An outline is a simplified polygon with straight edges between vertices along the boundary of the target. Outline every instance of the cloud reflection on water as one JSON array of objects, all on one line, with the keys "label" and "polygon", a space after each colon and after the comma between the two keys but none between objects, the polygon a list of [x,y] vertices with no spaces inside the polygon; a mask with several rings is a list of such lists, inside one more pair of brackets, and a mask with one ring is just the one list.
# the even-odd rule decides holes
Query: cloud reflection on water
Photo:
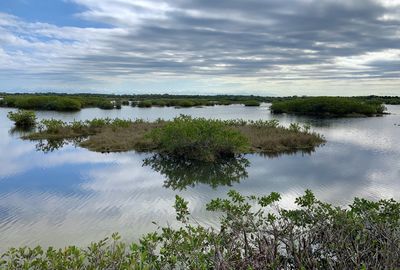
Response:
[{"label": "cloud reflection on water", "polygon": [[[400,128],[391,123],[400,120],[399,114],[380,118],[328,120],[329,124],[314,127],[326,136],[328,143],[310,155],[298,154],[268,158],[257,155],[245,155],[251,164],[246,170],[248,177],[232,182],[230,186],[219,186],[214,188],[207,183],[197,183],[182,190],[162,187],[168,179],[165,173],[158,172],[147,166],[143,166],[143,160],[151,156],[132,152],[106,154],[96,153],[69,145],[56,151],[45,154],[36,151],[34,143],[20,140],[15,136],[9,134],[10,124],[1,112],[0,118],[1,148],[0,163],[0,241],[3,247],[27,244],[32,245],[37,244],[63,246],[67,244],[83,245],[117,231],[121,232],[126,239],[131,240],[146,232],[156,229],[150,222],[157,221],[163,226],[168,222],[172,224],[174,219],[173,203],[175,194],[179,194],[189,200],[194,217],[204,223],[211,224],[215,223],[215,217],[205,211],[204,204],[216,197],[224,197],[228,189],[236,189],[245,194],[267,194],[275,190],[282,194],[282,205],[289,207],[293,206],[293,200],[307,188],[312,189],[320,199],[335,203],[347,204],[355,195],[375,199],[383,197],[400,199],[398,192],[400,188],[400,147]],[[243,108],[239,106],[232,118],[237,118]],[[299,121],[308,121],[301,117]],[[292,118],[284,120],[290,122]]]}]

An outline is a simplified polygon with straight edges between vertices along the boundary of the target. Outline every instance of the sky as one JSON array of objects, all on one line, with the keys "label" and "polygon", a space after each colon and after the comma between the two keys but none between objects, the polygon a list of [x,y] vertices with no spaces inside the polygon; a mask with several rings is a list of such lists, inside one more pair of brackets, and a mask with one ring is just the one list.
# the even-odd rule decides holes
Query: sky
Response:
[{"label": "sky", "polygon": [[294,95],[400,95],[400,0],[156,0],[0,0],[0,91],[19,92],[51,91],[56,92],[137,93],[203,94],[247,94],[281,96]]}]

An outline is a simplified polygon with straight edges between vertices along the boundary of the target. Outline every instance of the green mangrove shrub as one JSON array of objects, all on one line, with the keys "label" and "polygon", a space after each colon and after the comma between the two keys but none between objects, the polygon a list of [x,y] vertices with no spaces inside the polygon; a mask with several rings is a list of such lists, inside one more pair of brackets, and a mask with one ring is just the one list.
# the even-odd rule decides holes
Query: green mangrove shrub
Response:
[{"label": "green mangrove shrub", "polygon": [[80,110],[82,105],[78,100],[71,98],[67,97],[55,96],[37,96],[30,95],[26,96],[6,96],[4,99],[5,104],[9,107],[13,107],[21,109],[30,110],[45,110],[66,111],[75,111]]},{"label": "green mangrove shrub", "polygon": [[22,95],[16,94],[18,95],[8,95],[4,97],[0,106],[17,108],[21,109],[38,110],[70,111],[76,111],[82,108],[92,107],[96,107],[106,109],[110,109],[114,108],[114,106],[110,99],[105,98],[101,97],[97,97],[74,95],[60,95],[30,94],[26,94]]},{"label": "green mangrove shrub", "polygon": [[202,118],[194,118],[182,115],[166,123],[163,127],[153,130],[149,133],[149,137],[153,140],[159,151],[171,155],[188,159],[195,159],[199,160],[212,161],[218,158],[236,155],[248,151],[249,143],[247,139],[238,131],[233,129],[222,121]]},{"label": "green mangrove shrub", "polygon": [[36,125],[36,115],[34,112],[30,111],[23,110],[19,110],[16,112],[12,112],[10,111],[7,116],[11,121],[13,121],[15,126],[19,128],[28,128],[32,127]]},{"label": "green mangrove shrub", "polygon": [[[67,124],[64,121],[55,119],[43,119],[40,123],[38,127],[39,131],[43,131],[44,130],[48,133],[52,134],[56,134],[59,133],[62,128],[66,127]],[[76,124],[75,127],[76,129]]]},{"label": "green mangrove shrub", "polygon": [[286,209],[279,206],[281,195],[275,192],[262,196],[245,196],[231,189],[226,199],[216,198],[206,205],[208,210],[219,214],[219,228],[201,225],[190,218],[189,203],[177,195],[174,206],[177,220],[182,225],[176,228],[159,226],[157,230],[142,237],[138,243],[127,244],[121,240],[118,234],[83,248],[72,246],[62,249],[35,247],[12,248],[1,255],[0,269],[181,269],[237,269],[241,270],[258,269],[398,269],[400,265],[400,204],[393,200],[371,201],[357,198],[347,207],[340,207],[319,201],[312,192],[308,190],[295,200],[296,208]]},{"label": "green mangrove shrub", "polygon": [[256,100],[246,100],[248,101],[244,101],[243,103],[246,107],[247,106],[251,107],[260,106],[260,102]]},{"label": "green mangrove shrub", "polygon": [[367,102],[363,100],[353,98],[341,97],[307,97],[303,98],[299,98],[281,101],[274,101],[270,107],[270,108],[273,113],[288,113],[304,115],[327,116],[338,116],[359,115],[372,116],[378,114],[383,114],[386,109],[383,104],[375,102]]},{"label": "green mangrove shrub", "polygon": [[101,109],[109,110],[114,109],[114,106],[112,102],[108,100],[105,100],[100,102],[96,105]]}]

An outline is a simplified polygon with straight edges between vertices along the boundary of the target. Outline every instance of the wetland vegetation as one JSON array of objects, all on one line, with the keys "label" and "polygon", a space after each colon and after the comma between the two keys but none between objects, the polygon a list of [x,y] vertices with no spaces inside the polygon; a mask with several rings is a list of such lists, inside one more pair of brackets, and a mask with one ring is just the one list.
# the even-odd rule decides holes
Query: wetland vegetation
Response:
[{"label": "wetland vegetation", "polygon": [[[105,109],[118,109],[122,106],[136,106],[141,108],[158,107],[181,107],[185,108],[192,107],[221,105],[242,104],[246,106],[260,106],[261,103],[278,103],[286,101],[307,102],[312,97],[302,96],[272,97],[268,96],[240,95],[176,95],[160,94],[138,95],[87,94],[83,93],[79,94],[51,93],[20,94],[0,93],[0,107],[7,107],[23,109],[40,110],[69,111],[76,111],[83,108],[94,107]],[[369,104],[400,104],[400,97],[394,96],[356,96],[352,97],[315,97],[317,101],[322,102],[326,107],[326,102],[332,103],[334,98],[340,98],[338,108],[342,106],[349,107],[349,102],[359,102]],[[365,107],[360,114],[371,114]],[[279,104],[279,108],[275,104],[275,111],[278,112],[283,104]],[[341,113],[337,113],[336,108],[331,114],[343,115]],[[308,114],[312,114],[307,110]]]},{"label": "wetland vegetation", "polygon": [[175,202],[176,218],[182,225],[178,228],[160,226],[157,230],[142,237],[139,242],[128,244],[120,239],[118,234],[84,248],[72,246],[61,249],[36,247],[12,248],[1,255],[0,267],[8,269],[382,269],[397,269],[400,264],[400,204],[393,200],[382,200],[375,202],[356,198],[349,207],[343,208],[319,201],[311,191],[307,190],[304,195],[295,199],[296,209],[286,209],[279,206],[280,194],[274,192],[265,196],[244,196],[235,191],[230,191],[226,199],[215,199],[207,204],[207,209],[220,215],[220,228],[204,226],[191,218],[188,203],[178,195]]},{"label": "wetland vegetation", "polygon": [[36,124],[36,115],[35,113],[31,111],[26,111],[20,110],[16,112],[9,112],[7,116],[10,120],[14,122],[16,128],[28,129],[34,127]]},{"label": "wetland vegetation", "polygon": [[[72,246],[60,249],[39,247],[33,248],[29,247],[13,248],[3,253],[0,262],[0,269],[186,269],[378,269],[383,265],[395,270],[400,264],[400,209],[399,203],[393,200],[372,201],[357,199],[348,207],[344,208],[321,202],[308,190],[304,196],[296,199],[296,209],[283,209],[278,203],[280,195],[276,193],[260,197],[251,196],[245,197],[232,190],[227,199],[214,199],[206,207],[220,217],[220,227],[210,227],[191,219],[187,202],[177,196],[175,207],[181,227],[158,227],[156,231],[143,236],[139,242],[128,244],[115,233],[111,238],[83,247]],[[307,152],[324,143],[324,137],[311,131],[309,125],[301,126],[294,123],[285,127],[275,120],[262,121],[240,120],[214,120],[181,116],[171,120],[159,120],[148,122],[143,120],[101,119],[68,122],[52,119],[37,121],[34,112],[18,111],[9,114],[9,118],[18,126],[27,126],[36,128],[32,133],[24,134],[24,138],[36,141],[38,149],[49,151],[59,148],[65,143],[72,142],[93,151],[104,152],[137,151],[154,152],[142,163],[163,176],[163,187],[178,191],[201,183],[213,187],[235,185],[248,177],[247,172],[249,165],[245,153],[258,153],[269,156],[299,151]],[[120,98],[120,103],[112,101],[113,107],[125,106],[132,103]],[[379,104],[375,101],[357,100],[364,104]],[[320,170],[326,172],[326,167]]]},{"label": "wetland vegetation", "polygon": [[78,111],[83,108],[94,107],[105,109],[114,109],[114,104],[109,100],[104,98],[96,97],[89,97],[52,95],[32,95],[26,94],[24,95],[6,95],[1,102],[0,106],[28,110],[39,110],[62,111]]},{"label": "wetland vegetation", "polygon": [[159,120],[152,122],[146,122],[140,119],[136,120],[108,119],[96,119],[85,121],[76,121],[67,123],[60,120],[46,119],[37,124],[37,131],[22,137],[31,140],[48,140],[81,139],[80,146],[99,152],[117,152],[133,150],[140,151],[149,151],[161,153],[181,158],[208,161],[212,161],[219,158],[230,157],[245,153],[278,153],[287,151],[312,149],[324,143],[324,138],[320,135],[311,131],[309,126],[302,126],[293,123],[288,127],[281,126],[277,120],[262,121],[229,120],[225,121],[191,117],[182,115],[170,121]]},{"label": "wetland vegetation", "polygon": [[307,97],[309,98],[304,98],[281,101],[274,101],[270,108],[272,113],[280,114],[281,113],[304,115],[335,117],[360,116],[375,116],[384,114],[386,109],[382,103],[375,100],[371,101],[367,101],[353,98],[337,97]]}]

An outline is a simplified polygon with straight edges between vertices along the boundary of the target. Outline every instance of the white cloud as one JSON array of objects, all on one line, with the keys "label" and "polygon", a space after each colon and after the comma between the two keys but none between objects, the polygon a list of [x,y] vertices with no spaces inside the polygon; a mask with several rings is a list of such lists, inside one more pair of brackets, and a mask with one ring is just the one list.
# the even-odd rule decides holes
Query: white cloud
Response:
[{"label": "white cloud", "polygon": [[[72,89],[121,88],[122,91],[135,90],[163,92],[170,89],[159,87],[151,89],[155,82],[188,79],[191,83],[174,84],[172,91],[233,92],[252,92],[261,94],[291,92],[290,85],[297,88],[297,93],[312,93],[311,89],[323,84],[329,87],[342,81],[358,79],[361,85],[372,79],[377,83],[398,79],[398,63],[399,23],[395,21],[399,14],[398,1],[314,1],[293,0],[286,2],[253,0],[248,3],[237,1],[222,1],[212,4],[201,1],[158,1],[142,0],[138,1],[120,0],[68,0],[85,9],[74,16],[105,25],[98,28],[58,26],[42,22],[31,23],[10,14],[0,13],[0,76],[3,88],[38,90],[36,88],[59,90]],[[380,91],[395,94],[390,82]],[[375,89],[359,88],[358,93],[372,94]],[[324,94],[324,89],[320,89],[320,94]],[[205,87],[203,81],[209,82]],[[182,89],[183,85],[190,89]]]}]

